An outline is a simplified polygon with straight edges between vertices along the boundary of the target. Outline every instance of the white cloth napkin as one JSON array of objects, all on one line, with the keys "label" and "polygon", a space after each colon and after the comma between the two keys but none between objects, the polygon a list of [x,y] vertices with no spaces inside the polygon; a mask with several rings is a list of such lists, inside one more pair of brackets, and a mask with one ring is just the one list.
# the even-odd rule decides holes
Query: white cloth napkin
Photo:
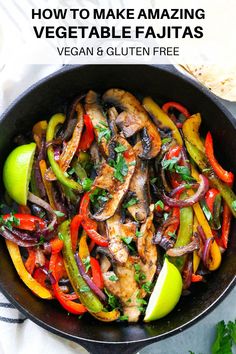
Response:
[{"label": "white cloth napkin", "polygon": [[[55,335],[41,328],[28,319],[17,310],[0,292],[0,354],[27,354],[31,353],[36,354],[48,353],[53,354],[84,354],[88,352],[79,345]],[[13,100],[28,87],[40,79],[59,69],[59,66],[49,65],[10,66],[6,65],[0,70],[0,114],[4,111]]]}]

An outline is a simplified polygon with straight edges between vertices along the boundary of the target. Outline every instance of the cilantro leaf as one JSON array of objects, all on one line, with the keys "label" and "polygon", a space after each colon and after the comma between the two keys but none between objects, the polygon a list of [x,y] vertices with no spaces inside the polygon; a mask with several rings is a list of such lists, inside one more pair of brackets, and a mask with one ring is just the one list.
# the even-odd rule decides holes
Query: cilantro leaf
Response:
[{"label": "cilantro leaf", "polygon": [[105,288],[104,287],[104,291],[108,297],[108,302],[109,306],[113,309],[120,308],[120,305],[118,299],[113,295]]},{"label": "cilantro leaf", "polygon": [[122,144],[118,144],[115,148],[114,150],[118,153],[119,153],[123,152],[127,150],[127,147],[123,146]]},{"label": "cilantro leaf", "polygon": [[227,323],[226,325],[224,321],[221,321],[217,324],[216,329],[216,337],[214,342],[211,348],[212,354],[224,354],[222,353],[228,354],[232,353],[231,347],[232,349],[232,344],[233,340],[232,339],[231,332],[230,327],[231,329],[231,324],[228,328],[228,324]]},{"label": "cilantro leaf", "polygon": [[160,200],[158,200],[155,204],[155,209],[158,205],[163,211],[164,207],[164,203]]},{"label": "cilantro leaf", "polygon": [[114,282],[118,280],[118,277],[114,274],[110,276],[109,279],[109,280],[114,281]]},{"label": "cilantro leaf", "polygon": [[82,260],[83,264],[85,265],[85,269],[86,273],[87,273],[91,266],[90,261],[90,256],[88,256]]},{"label": "cilantro leaf", "polygon": [[55,213],[57,217],[62,217],[66,215],[62,212],[58,210],[54,210],[54,214]]},{"label": "cilantro leaf", "polygon": [[142,237],[142,232],[137,230],[135,234],[137,238]]},{"label": "cilantro leaf", "polygon": [[178,162],[178,158],[176,157],[171,158],[173,159],[163,159],[161,163],[161,164],[162,165],[163,169],[166,169],[173,172],[176,170],[174,169],[177,162]]},{"label": "cilantro leaf", "polygon": [[138,198],[131,198],[127,203],[123,204],[123,208],[129,208],[129,207],[134,205],[138,203],[139,199],[138,201]]},{"label": "cilantro leaf", "polygon": [[111,136],[111,131],[110,131],[108,126],[105,122],[101,121],[100,120],[99,125],[96,125],[95,128],[97,129],[98,133],[98,141],[99,143],[102,141],[103,137],[106,141],[107,143],[110,140]]},{"label": "cilantro leaf", "polygon": [[89,178],[87,178],[87,177],[83,179],[82,182],[82,186],[84,191],[88,191],[90,190],[93,183],[93,180]]},{"label": "cilantro leaf", "polygon": [[119,317],[119,320],[122,321],[128,321],[129,318],[128,315],[123,315]]}]

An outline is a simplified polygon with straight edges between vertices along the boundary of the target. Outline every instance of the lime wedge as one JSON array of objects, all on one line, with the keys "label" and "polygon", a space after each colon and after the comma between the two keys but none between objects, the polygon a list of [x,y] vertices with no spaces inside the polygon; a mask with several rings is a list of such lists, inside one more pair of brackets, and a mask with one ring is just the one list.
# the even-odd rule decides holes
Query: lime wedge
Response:
[{"label": "lime wedge", "polygon": [[29,184],[36,146],[35,142],[30,144],[22,145],[14,149],[8,156],[5,162],[3,169],[3,181],[7,192],[12,199],[21,205],[27,205],[27,199]]},{"label": "lime wedge", "polygon": [[164,265],[159,275],[153,291],[150,297],[146,311],[144,321],[148,322],[159,319],[165,316],[172,311],[178,302],[181,295],[182,289],[182,278],[180,273],[178,269],[165,257]]}]

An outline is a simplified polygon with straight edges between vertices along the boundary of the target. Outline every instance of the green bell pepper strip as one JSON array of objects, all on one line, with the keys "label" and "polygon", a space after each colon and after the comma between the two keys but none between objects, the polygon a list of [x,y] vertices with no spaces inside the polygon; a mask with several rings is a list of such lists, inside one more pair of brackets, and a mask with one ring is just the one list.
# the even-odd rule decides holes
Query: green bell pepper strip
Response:
[{"label": "green bell pepper strip", "polygon": [[[53,146],[50,145],[47,149],[47,153],[49,161],[49,162],[54,173],[59,182],[68,187],[79,191],[83,191],[81,184],[80,184],[73,180],[67,177],[66,175],[61,169],[59,165],[55,160],[54,157],[54,153]],[[51,142],[54,138],[55,133],[56,129],[59,124],[63,124],[65,120],[65,115],[59,113],[52,116],[48,124],[46,135],[46,143]]]},{"label": "green bell pepper strip", "polygon": [[209,165],[205,156],[202,152],[197,149],[198,148],[186,140],[185,141],[186,147],[191,157],[199,167],[204,175],[207,176],[213,187],[214,186],[218,190],[225,201],[229,207],[234,217],[236,218],[236,196],[235,194],[230,187],[219,179],[215,174],[211,166]]},{"label": "green bell pepper strip", "polygon": [[[175,246],[175,248],[184,246],[190,243],[193,233],[193,211],[192,207],[185,207],[180,209],[180,224],[176,242],[174,248]],[[175,264],[175,266],[180,270],[178,271],[182,271],[186,260],[186,255],[178,257],[172,257],[170,258],[171,262]],[[185,192],[181,195],[180,199],[184,199],[187,197],[187,193]]]},{"label": "green bell pepper strip", "polygon": [[64,243],[63,250],[62,249],[64,259],[65,267],[67,271],[70,281],[73,287],[76,294],[78,295],[81,302],[88,310],[89,312],[96,313],[102,311],[103,305],[100,301],[88,287],[87,283],[84,280],[80,274],[76,263],[72,249],[71,239],[70,232],[70,220],[63,222],[59,227],[59,231],[61,234]]}]

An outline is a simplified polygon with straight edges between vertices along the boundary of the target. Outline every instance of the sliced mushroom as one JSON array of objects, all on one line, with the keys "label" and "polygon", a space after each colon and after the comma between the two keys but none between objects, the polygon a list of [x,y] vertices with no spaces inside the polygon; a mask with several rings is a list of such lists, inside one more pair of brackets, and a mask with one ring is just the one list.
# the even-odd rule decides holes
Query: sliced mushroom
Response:
[{"label": "sliced mushroom", "polygon": [[116,136],[118,134],[118,130],[116,124],[116,120],[119,114],[118,113],[115,107],[111,107],[110,109],[109,107],[107,114],[108,112],[108,123],[112,133],[112,136]]},{"label": "sliced mushroom", "polygon": [[[93,215],[93,218],[98,221],[103,221],[108,219],[113,216],[119,206],[121,202],[128,190],[130,183],[132,177],[135,169],[136,160],[135,155],[132,148],[126,140],[122,137],[118,135],[117,137],[113,138],[113,141],[125,147],[126,151],[123,153],[123,157],[125,164],[126,169],[126,173],[123,177],[123,181],[118,180],[115,176],[115,169],[114,174],[111,180],[112,182],[109,187],[109,191],[111,196],[105,204],[103,208]],[[101,169],[99,174],[97,178],[95,179],[94,184],[96,187],[97,181],[102,181],[103,177],[105,180],[105,176],[103,173],[105,169]]]},{"label": "sliced mushroom", "polygon": [[[111,137],[111,133],[105,116],[103,112],[103,110],[99,102],[99,97],[97,93],[91,90],[87,93],[85,100],[85,109],[91,120],[94,128],[95,134],[95,136],[102,154],[107,157],[109,153],[108,149],[109,139],[108,139],[110,134]],[[102,133],[103,130],[103,133],[105,128],[107,130],[107,134],[104,136]]]},{"label": "sliced mushroom", "polygon": [[145,222],[147,217],[149,213],[149,203],[150,197],[149,199],[148,180],[148,166],[146,161],[140,160],[137,156],[136,160],[137,160],[135,171],[133,176],[131,180],[129,190],[135,194],[138,200],[138,202],[128,208],[129,213],[131,214],[134,219],[142,223]]},{"label": "sliced mushroom", "polygon": [[111,253],[116,261],[121,264],[123,264],[127,261],[129,254],[127,247],[122,240],[122,238],[127,237],[132,237],[134,236],[136,231],[136,227],[135,223],[131,222],[124,224],[122,224],[120,215],[116,212],[111,218],[106,221],[107,226],[107,230],[109,242],[108,248]]},{"label": "sliced mushroom", "polygon": [[[103,96],[103,101],[111,103],[123,110],[123,112],[116,118],[116,123],[122,131],[125,137],[129,137],[142,130],[145,128],[146,130],[146,134],[144,147],[140,157],[147,159],[150,159],[154,157],[159,153],[161,146],[161,139],[158,131],[155,125],[149,117],[148,114],[142,106],[140,102],[130,93],[126,91],[119,89],[108,89]],[[147,142],[151,146],[147,150]]]}]

